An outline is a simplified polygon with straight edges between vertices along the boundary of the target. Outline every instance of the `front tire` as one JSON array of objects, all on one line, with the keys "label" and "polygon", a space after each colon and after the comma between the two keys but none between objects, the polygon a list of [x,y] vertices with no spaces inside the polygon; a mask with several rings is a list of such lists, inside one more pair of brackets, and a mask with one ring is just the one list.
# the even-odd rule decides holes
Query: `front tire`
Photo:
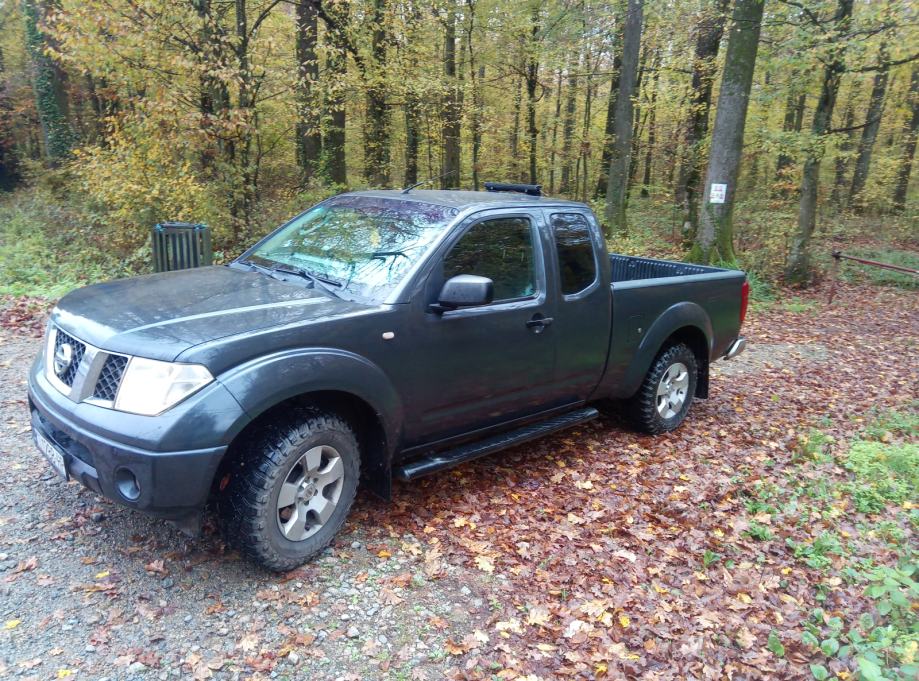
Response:
[{"label": "front tire", "polygon": [[698,366],[696,358],[691,349],[684,344],[680,343],[666,347],[658,354],[638,391],[628,402],[628,413],[633,424],[638,430],[653,435],[671,431],[677,428],[684,420],[694,398],[698,376]]},{"label": "front tire", "polygon": [[227,484],[218,497],[218,511],[222,532],[226,542],[269,570],[288,571],[310,560],[329,544],[344,522],[355,498],[359,475],[360,453],[357,437],[349,424],[337,414],[315,410],[302,410],[292,418],[271,423],[240,444],[245,449],[230,470]]}]

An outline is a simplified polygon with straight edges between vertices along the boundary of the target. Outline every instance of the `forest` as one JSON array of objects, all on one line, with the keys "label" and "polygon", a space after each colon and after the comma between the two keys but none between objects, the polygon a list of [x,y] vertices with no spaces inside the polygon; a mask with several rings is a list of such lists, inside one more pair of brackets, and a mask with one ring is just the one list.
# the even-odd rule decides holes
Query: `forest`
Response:
[{"label": "forest", "polygon": [[[149,262],[149,229],[160,220],[186,220],[210,225],[219,256],[231,257],[251,241],[320,198],[349,188],[400,187],[431,179],[430,187],[480,189],[486,180],[540,183],[546,193],[591,202],[606,227],[614,249],[743,266],[763,280],[807,286],[826,268],[831,241],[846,248],[872,235],[902,248],[886,254],[888,261],[913,262],[903,247],[915,242],[915,201],[910,182],[919,126],[918,14],[913,3],[890,0],[691,0],[687,1],[315,0],[5,0],[0,6],[0,186],[13,195],[2,203],[6,238],[4,291],[18,293],[47,289],[32,256],[75,241],[88,245],[59,263],[46,263],[59,293],[87,279],[143,271]],[[711,203],[712,183],[723,202]]]}]

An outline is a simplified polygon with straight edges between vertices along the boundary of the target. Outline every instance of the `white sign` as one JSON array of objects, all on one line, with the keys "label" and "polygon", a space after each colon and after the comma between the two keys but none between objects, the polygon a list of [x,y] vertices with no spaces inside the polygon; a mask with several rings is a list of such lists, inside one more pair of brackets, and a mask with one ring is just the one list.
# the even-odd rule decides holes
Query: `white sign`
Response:
[{"label": "white sign", "polygon": [[725,201],[727,186],[726,184],[718,184],[714,183],[711,185],[709,203],[714,204],[723,204]]}]

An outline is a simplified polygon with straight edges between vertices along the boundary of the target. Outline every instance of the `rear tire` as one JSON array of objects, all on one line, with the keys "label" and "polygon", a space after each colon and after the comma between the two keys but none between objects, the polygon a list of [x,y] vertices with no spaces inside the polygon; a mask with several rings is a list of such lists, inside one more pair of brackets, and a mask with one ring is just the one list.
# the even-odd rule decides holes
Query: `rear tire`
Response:
[{"label": "rear tire", "polygon": [[627,403],[627,412],[633,425],[637,430],[653,435],[671,431],[677,428],[684,420],[694,398],[698,377],[698,366],[696,358],[691,349],[683,343],[666,346],[656,357],[637,392]]},{"label": "rear tire", "polygon": [[229,479],[216,502],[222,533],[227,543],[264,567],[274,571],[288,571],[310,560],[327,546],[343,524],[355,497],[359,476],[360,452],[356,435],[350,425],[336,414],[317,410],[301,410],[291,418],[269,424],[240,445],[245,449],[229,471]]}]

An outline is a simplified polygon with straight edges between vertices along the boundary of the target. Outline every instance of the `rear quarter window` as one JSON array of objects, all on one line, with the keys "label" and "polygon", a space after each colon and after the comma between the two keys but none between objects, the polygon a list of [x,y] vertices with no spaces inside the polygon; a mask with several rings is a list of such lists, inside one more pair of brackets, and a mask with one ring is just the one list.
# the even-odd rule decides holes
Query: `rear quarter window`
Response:
[{"label": "rear quarter window", "polygon": [[558,261],[561,291],[563,295],[571,295],[579,293],[593,284],[597,277],[597,266],[594,246],[591,236],[589,223],[583,215],[576,213],[559,213],[551,215],[551,221]]}]

